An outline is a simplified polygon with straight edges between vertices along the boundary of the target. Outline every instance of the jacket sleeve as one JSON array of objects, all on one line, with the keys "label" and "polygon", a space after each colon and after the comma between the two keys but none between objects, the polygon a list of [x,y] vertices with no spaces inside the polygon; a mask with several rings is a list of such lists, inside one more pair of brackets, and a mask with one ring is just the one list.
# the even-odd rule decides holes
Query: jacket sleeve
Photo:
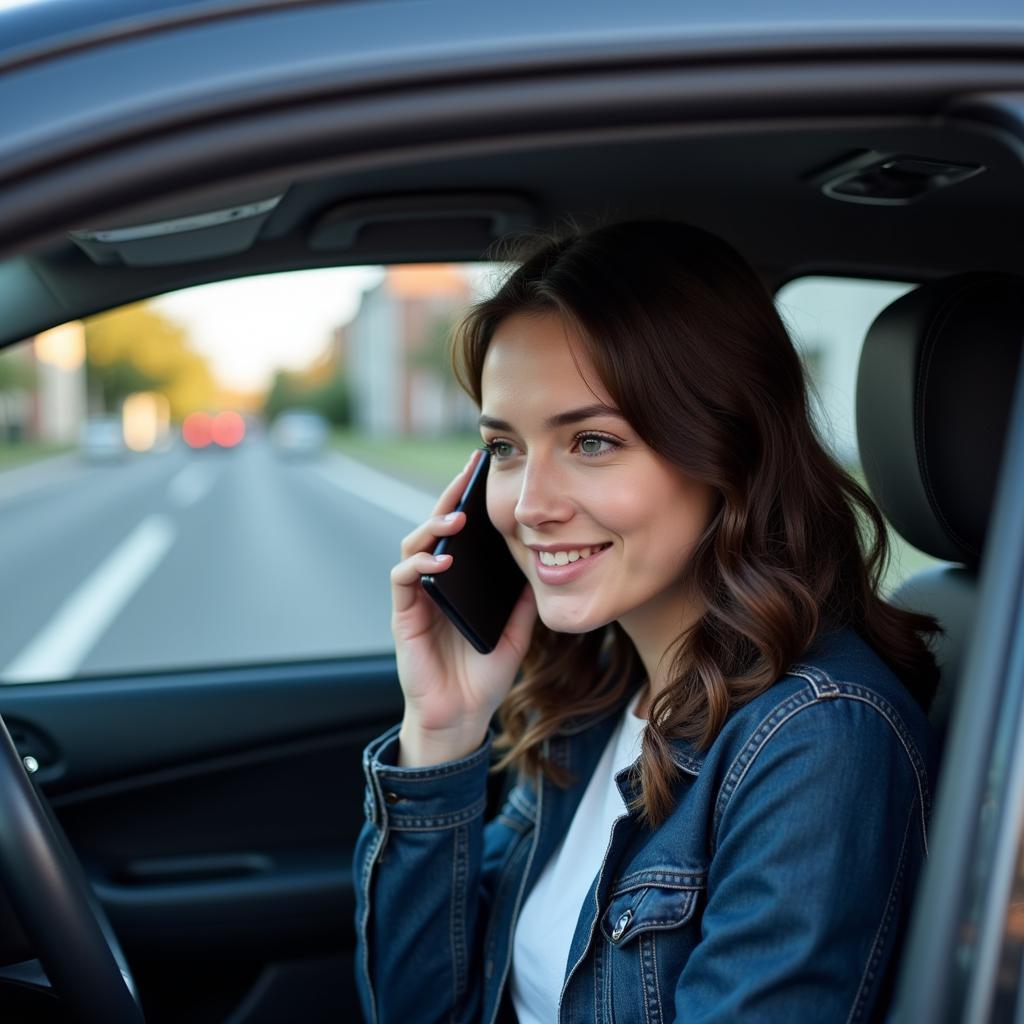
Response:
[{"label": "jacket sleeve", "polygon": [[493,731],[476,751],[462,759],[425,768],[397,767],[398,725],[368,745],[362,758],[366,782],[365,823],[356,843],[353,878],[356,901],[356,980],[365,1019],[370,1024],[472,1021],[479,1016],[482,998],[481,947],[489,907],[493,870],[516,835],[503,814],[485,828],[483,821]]},{"label": "jacket sleeve", "polygon": [[779,721],[766,720],[727,771],[717,797],[702,934],[676,983],[675,1018],[693,1024],[738,1020],[787,1024],[794,1021],[847,1022],[872,1020],[927,847],[925,824],[929,801],[924,763],[898,718],[870,700],[839,699],[805,705]]}]

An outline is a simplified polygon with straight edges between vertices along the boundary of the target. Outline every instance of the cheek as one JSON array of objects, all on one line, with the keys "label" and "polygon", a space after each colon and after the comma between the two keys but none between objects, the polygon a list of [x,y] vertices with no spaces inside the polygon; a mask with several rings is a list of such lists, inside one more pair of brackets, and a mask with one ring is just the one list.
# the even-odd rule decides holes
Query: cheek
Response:
[{"label": "cheek", "polygon": [[[611,529],[640,544],[645,558],[652,557],[662,565],[675,554],[684,553],[699,539],[710,519],[714,495],[709,487],[688,481],[682,484],[678,479],[649,477],[631,488],[620,491],[615,501],[606,503],[606,523]],[[633,550],[640,554],[634,543]]]},{"label": "cheek", "polygon": [[650,479],[629,477],[612,482],[601,477],[580,498],[581,506],[586,509],[591,519],[605,530],[623,538],[634,537],[650,528],[654,517],[665,508],[664,502],[669,499],[652,487]]},{"label": "cheek", "polygon": [[486,503],[488,515],[492,523],[498,531],[507,536],[515,534],[515,508],[519,493],[518,489],[509,478],[513,475],[506,471],[500,476],[488,476],[487,484]]},{"label": "cheek", "polygon": [[714,498],[712,490],[705,485],[691,482],[681,488],[677,488],[672,496],[666,498],[665,509],[673,509],[673,514],[661,516],[661,534],[666,538],[666,543],[680,552],[688,552],[699,539],[705,530],[711,518]]}]

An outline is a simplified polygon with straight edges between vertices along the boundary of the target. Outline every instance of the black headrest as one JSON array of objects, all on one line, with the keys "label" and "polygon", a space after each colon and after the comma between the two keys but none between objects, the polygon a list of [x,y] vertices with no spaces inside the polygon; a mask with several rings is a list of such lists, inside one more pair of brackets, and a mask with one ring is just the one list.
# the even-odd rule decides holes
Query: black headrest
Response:
[{"label": "black headrest", "polygon": [[908,542],[935,557],[976,566],[984,543],[1024,338],[1024,278],[996,273],[969,273],[922,285],[893,302],[871,324],[861,356],[857,384],[856,417],[861,461],[871,492],[888,519]]}]

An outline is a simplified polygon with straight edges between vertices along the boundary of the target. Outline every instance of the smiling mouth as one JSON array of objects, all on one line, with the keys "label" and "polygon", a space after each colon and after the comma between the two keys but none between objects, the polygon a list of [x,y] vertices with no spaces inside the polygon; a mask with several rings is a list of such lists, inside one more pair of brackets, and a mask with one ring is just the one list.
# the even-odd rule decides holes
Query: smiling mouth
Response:
[{"label": "smiling mouth", "polygon": [[540,563],[546,566],[563,566],[581,559],[585,559],[611,546],[609,543],[577,549],[568,549],[556,552],[542,551],[537,552]]}]

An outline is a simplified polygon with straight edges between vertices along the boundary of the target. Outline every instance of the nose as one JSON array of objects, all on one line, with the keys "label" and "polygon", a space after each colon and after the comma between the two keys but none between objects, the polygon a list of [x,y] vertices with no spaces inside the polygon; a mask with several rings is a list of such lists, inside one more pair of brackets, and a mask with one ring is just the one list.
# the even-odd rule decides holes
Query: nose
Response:
[{"label": "nose", "polygon": [[519,497],[515,507],[515,518],[521,524],[530,528],[538,528],[549,522],[564,522],[573,516],[573,509],[568,489],[553,460],[528,459],[523,475]]}]

